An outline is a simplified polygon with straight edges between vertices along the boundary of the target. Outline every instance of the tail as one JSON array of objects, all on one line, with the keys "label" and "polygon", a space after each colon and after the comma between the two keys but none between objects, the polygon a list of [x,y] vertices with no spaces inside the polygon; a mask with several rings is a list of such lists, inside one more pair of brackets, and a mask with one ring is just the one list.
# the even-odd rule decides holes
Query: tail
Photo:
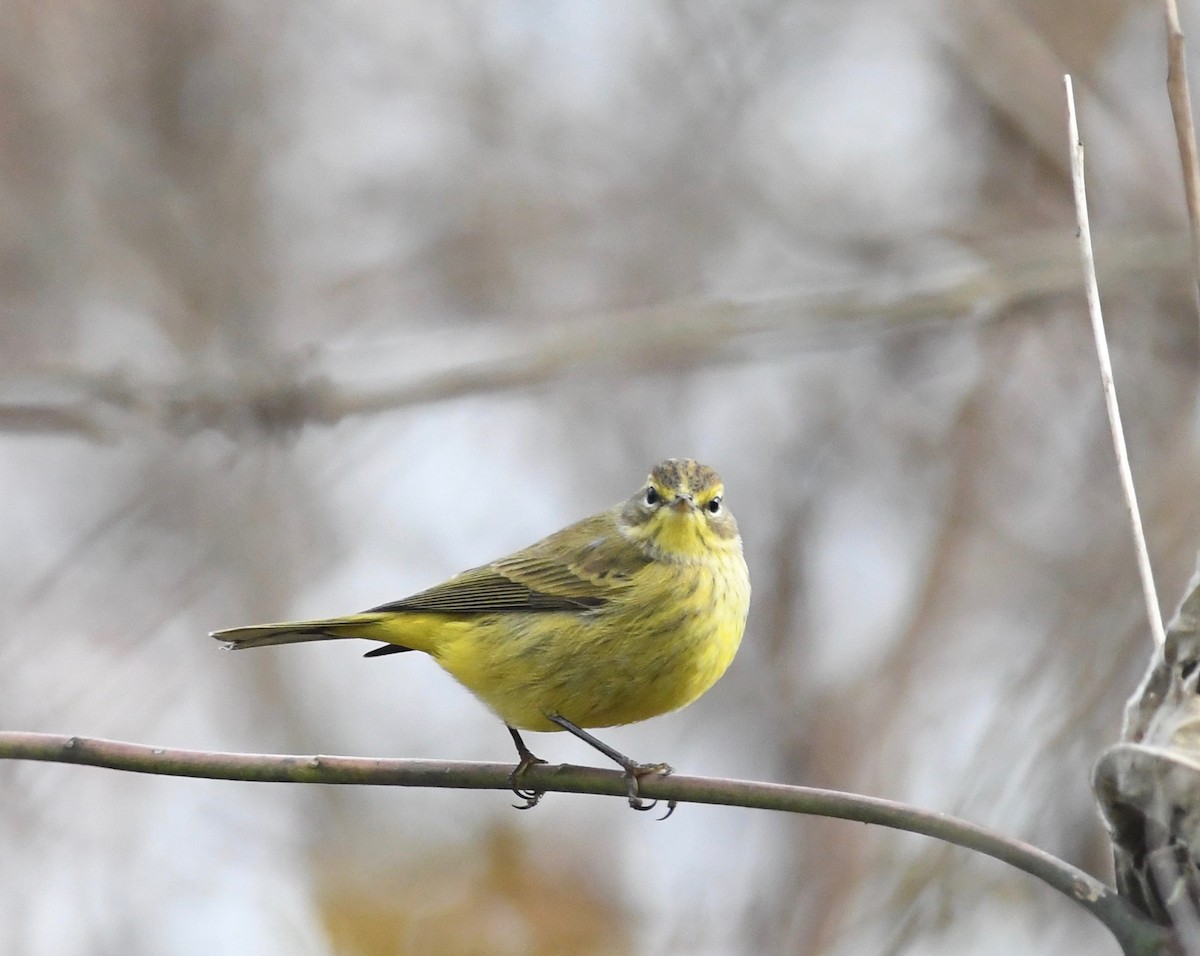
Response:
[{"label": "tail", "polygon": [[398,650],[409,650],[392,642],[385,623],[396,615],[365,613],[341,618],[247,626],[215,631],[210,633],[210,637],[225,642],[228,649],[240,649],[301,642],[356,638],[383,641],[396,646]]}]

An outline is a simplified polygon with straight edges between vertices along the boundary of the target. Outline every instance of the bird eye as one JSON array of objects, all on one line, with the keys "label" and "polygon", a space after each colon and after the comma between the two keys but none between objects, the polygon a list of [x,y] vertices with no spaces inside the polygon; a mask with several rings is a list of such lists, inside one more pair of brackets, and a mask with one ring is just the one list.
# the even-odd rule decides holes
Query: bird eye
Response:
[{"label": "bird eye", "polygon": [[720,513],[722,505],[722,500],[720,496],[716,496],[710,500],[706,507],[710,514],[715,515]]},{"label": "bird eye", "polygon": [[652,486],[647,488],[645,495],[645,502],[649,507],[657,504],[661,501],[661,497],[656,489]]}]

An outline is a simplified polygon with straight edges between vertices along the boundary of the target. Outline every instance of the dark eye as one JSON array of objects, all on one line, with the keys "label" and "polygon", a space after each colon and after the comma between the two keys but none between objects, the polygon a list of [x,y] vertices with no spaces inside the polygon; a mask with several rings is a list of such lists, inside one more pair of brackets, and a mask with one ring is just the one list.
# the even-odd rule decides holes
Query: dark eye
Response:
[{"label": "dark eye", "polygon": [[706,507],[708,512],[713,515],[719,514],[722,506],[722,501],[720,496],[716,496],[710,500]]},{"label": "dark eye", "polygon": [[645,503],[650,506],[656,505],[661,501],[661,497],[656,489],[652,486],[647,488],[645,495]]}]

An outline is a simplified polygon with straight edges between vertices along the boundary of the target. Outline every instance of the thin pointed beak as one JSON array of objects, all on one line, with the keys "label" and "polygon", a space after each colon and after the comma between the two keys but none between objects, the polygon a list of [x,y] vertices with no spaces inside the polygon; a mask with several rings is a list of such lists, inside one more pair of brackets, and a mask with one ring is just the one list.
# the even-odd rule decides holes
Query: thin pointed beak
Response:
[{"label": "thin pointed beak", "polygon": [[680,512],[695,509],[694,500],[691,494],[682,493],[677,495],[670,505],[672,509]]}]

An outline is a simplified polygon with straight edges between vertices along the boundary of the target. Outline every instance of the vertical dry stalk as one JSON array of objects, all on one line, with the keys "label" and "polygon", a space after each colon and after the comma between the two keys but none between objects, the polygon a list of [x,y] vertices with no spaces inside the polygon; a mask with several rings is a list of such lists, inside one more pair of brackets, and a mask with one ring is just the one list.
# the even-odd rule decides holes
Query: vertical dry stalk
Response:
[{"label": "vertical dry stalk", "polygon": [[1180,23],[1178,10],[1175,0],[1164,0],[1164,9],[1167,23],[1168,59],[1168,71],[1167,86],[1179,152],[1187,205],[1193,261],[1193,278],[1197,285],[1197,304],[1200,309],[1200,163],[1198,163],[1196,135],[1191,104],[1186,64],[1185,38]]},{"label": "vertical dry stalk", "polygon": [[1142,587],[1151,631],[1156,647],[1162,647],[1165,642],[1164,630],[1122,427],[1109,352],[1102,318],[1091,238],[1084,180],[1084,155],[1078,127],[1071,77],[1067,74],[1064,78],[1068,110],[1069,144],[1077,223],[1089,313],[1095,340],[1112,439],[1128,513],[1130,518]]}]

